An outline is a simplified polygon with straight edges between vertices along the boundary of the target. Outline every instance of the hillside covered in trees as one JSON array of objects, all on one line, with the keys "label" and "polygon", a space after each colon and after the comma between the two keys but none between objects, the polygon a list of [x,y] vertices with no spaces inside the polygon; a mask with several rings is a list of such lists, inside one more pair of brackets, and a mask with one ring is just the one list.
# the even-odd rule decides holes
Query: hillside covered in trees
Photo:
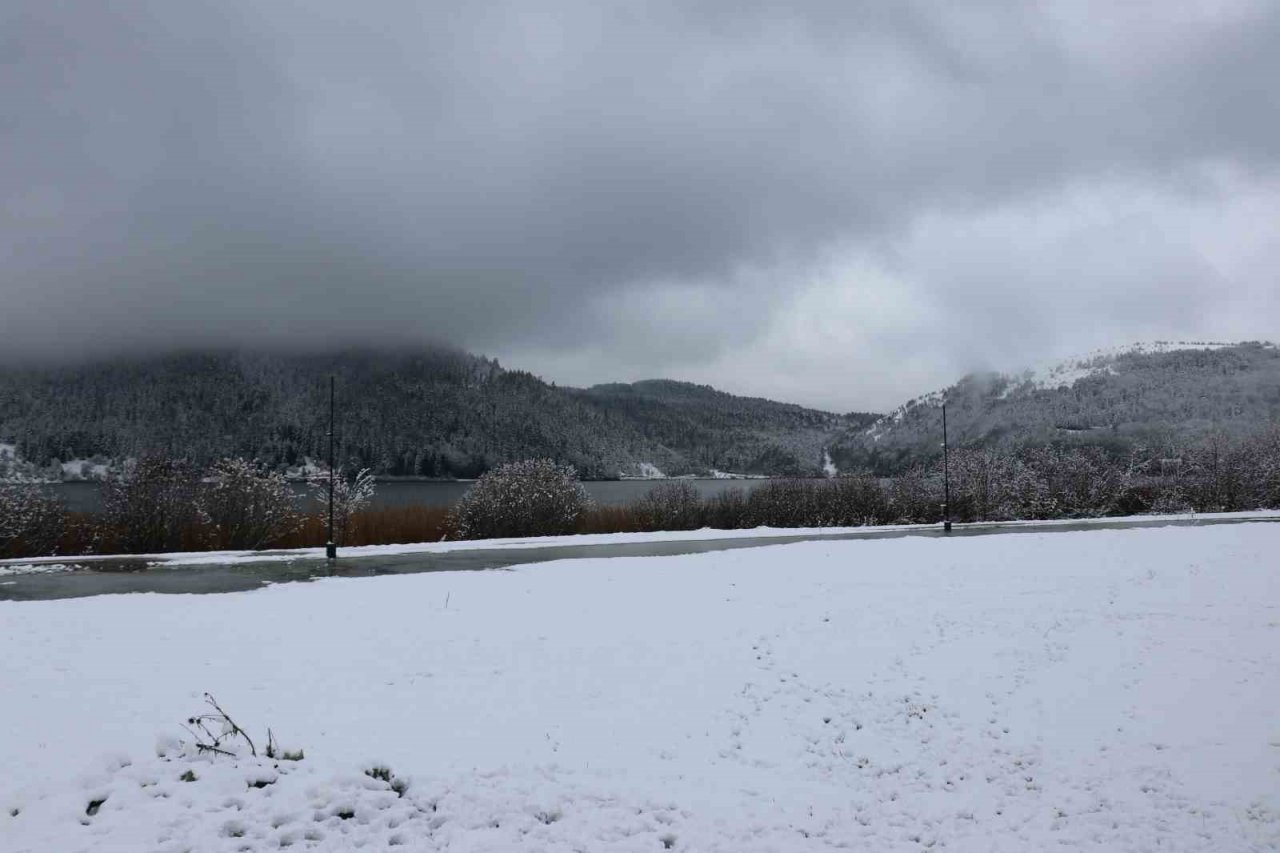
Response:
[{"label": "hillside covered in trees", "polygon": [[802,476],[822,473],[823,451],[836,434],[871,423],[873,415],[838,415],[760,399],[738,397],[687,383],[656,381],[563,389],[522,371],[504,369],[495,361],[452,350],[424,349],[310,354],[211,352],[115,360],[85,365],[0,370],[0,441],[33,469],[48,471],[69,460],[121,459],[149,451],[185,457],[202,464],[221,456],[256,458],[283,468],[325,456],[329,375],[336,376],[339,397],[337,435],[339,461],[387,476],[474,477],[502,462],[542,456],[575,465],[586,479],[641,473],[644,463],[669,474],[724,472]]},{"label": "hillside covered in trees", "polygon": [[1047,446],[1097,448],[1113,456],[1141,455],[1148,459],[1180,455],[1185,448],[1213,441],[1237,439],[1259,433],[1280,423],[1280,348],[1268,343],[1249,342],[1238,344],[1152,344],[1103,353],[1019,375],[971,374],[949,388],[911,401],[867,427],[852,428],[833,443],[830,453],[841,470],[864,470],[888,476],[941,455],[942,405],[945,401],[952,445],[1009,450]]}]

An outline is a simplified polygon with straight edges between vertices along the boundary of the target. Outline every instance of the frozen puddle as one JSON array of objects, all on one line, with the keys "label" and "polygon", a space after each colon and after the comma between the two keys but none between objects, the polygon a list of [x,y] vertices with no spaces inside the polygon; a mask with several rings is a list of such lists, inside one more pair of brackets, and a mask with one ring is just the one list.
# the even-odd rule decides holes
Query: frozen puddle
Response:
[{"label": "frozen puddle", "polygon": [[[324,580],[219,596],[139,595],[0,604],[0,682],[6,687],[0,745],[0,850],[9,851],[523,850],[658,851],[960,850],[1253,851],[1280,849],[1280,575],[1280,526],[1260,524],[954,538],[816,542],[663,558],[580,559],[493,573],[448,573]],[[208,690],[260,740],[267,729],[306,756],[298,762],[194,754],[182,725]],[[406,787],[367,771],[387,767]]]}]

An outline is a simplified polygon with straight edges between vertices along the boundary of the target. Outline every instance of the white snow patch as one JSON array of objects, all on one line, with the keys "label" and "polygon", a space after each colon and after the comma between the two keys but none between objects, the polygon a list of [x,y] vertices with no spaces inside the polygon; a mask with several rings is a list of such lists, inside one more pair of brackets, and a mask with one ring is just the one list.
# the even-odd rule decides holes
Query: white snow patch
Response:
[{"label": "white snow patch", "polygon": [[109,464],[88,459],[75,459],[60,463],[63,481],[98,481],[107,479],[111,470]]},{"label": "white snow patch", "polygon": [[[7,851],[368,849],[661,851],[960,850],[1265,850],[1280,847],[1280,734],[1273,715],[1280,686],[1280,581],[1274,570],[1280,524],[1241,525],[1033,535],[813,543],[678,557],[574,561],[510,571],[335,579],[208,597],[138,595],[1,604],[5,726],[0,728],[0,847]],[[300,763],[200,757],[169,745],[207,690],[258,738],[267,728],[307,755]],[[410,783],[403,797],[364,773],[372,755]]]},{"label": "white snow patch", "polygon": [[653,464],[649,462],[640,462],[635,464],[637,473],[620,475],[620,479],[627,480],[645,480],[668,479],[667,475]]},{"label": "white snow patch", "polygon": [[308,480],[315,476],[327,474],[328,470],[326,465],[307,456],[301,465],[293,466],[286,469],[284,476],[290,480]]}]

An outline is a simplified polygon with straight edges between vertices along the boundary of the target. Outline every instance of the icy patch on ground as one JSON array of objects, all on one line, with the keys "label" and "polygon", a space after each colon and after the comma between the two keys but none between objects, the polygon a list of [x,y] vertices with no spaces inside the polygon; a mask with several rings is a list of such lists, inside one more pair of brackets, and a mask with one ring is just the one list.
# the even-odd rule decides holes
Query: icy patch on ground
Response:
[{"label": "icy patch on ground", "polygon": [[12,564],[0,564],[0,577],[39,574],[48,574],[75,571],[78,567],[76,565],[57,563],[14,563]]}]

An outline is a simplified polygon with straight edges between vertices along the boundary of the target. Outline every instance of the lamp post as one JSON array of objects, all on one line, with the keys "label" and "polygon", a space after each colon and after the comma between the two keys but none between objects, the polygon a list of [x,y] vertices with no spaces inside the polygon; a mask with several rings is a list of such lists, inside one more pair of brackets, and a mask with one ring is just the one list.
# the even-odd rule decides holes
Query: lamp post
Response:
[{"label": "lamp post", "polygon": [[331,374],[330,381],[330,412],[328,436],[328,461],[329,471],[328,498],[328,535],[326,545],[326,559],[336,559],[337,555],[336,545],[334,541],[334,485],[335,481],[334,452],[335,391],[335,378]]},{"label": "lamp post", "polygon": [[944,523],[944,532],[951,533],[952,525],[950,514],[949,467],[949,453],[947,431],[946,403],[942,407],[944,466],[944,501],[943,505]]}]

